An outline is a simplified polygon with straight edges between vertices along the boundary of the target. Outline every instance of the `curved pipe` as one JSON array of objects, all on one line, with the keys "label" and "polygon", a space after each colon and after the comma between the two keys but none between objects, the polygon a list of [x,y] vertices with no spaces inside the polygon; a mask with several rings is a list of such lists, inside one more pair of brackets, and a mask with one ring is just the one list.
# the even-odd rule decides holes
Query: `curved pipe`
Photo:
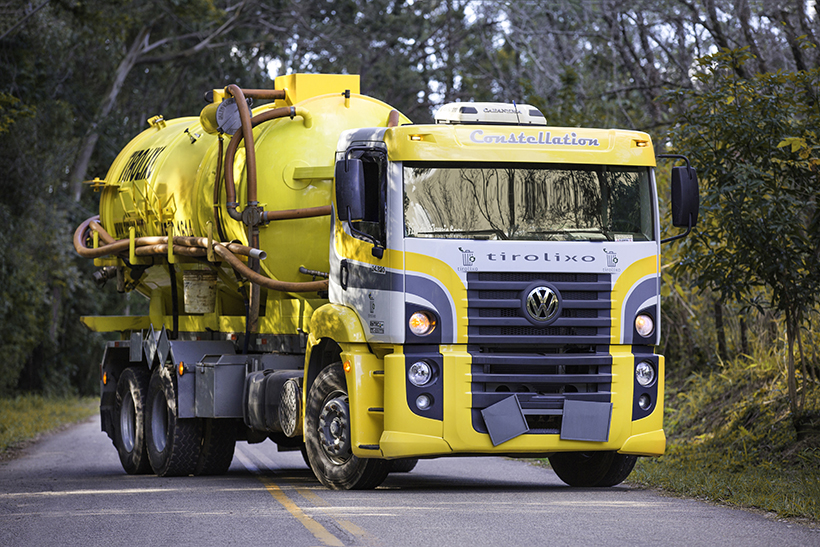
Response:
[{"label": "curved pipe", "polygon": [[[158,244],[138,246],[135,250],[135,256],[142,256],[167,255],[168,251],[168,243],[163,244]],[[173,253],[183,256],[196,257],[203,257],[207,255],[207,250],[199,247],[190,247],[178,245],[173,245]]]},{"label": "curved pipe", "polygon": [[[213,243],[214,251],[238,272],[248,278],[252,283],[282,292],[313,292],[326,290],[328,286],[327,280],[310,282],[285,282],[269,278],[254,271],[238,258],[235,254],[242,254],[261,260],[266,258],[265,251],[234,243]],[[130,240],[114,240],[98,223],[99,215],[85,220],[75,231],[73,239],[75,249],[79,255],[85,258],[99,258],[129,251]],[[207,255],[208,238],[181,236],[173,238],[173,252],[182,256],[202,257]],[[135,239],[135,255],[142,256],[168,255],[168,236],[148,236]],[[94,229],[111,242],[95,249],[88,248],[85,243],[86,232],[90,229]]]},{"label": "curved pipe", "polygon": [[389,112],[387,127],[389,128],[396,127],[399,125],[400,118],[400,114],[398,110],[393,109]]},{"label": "curved pipe", "polygon": [[[73,240],[76,253],[85,258],[99,258],[129,251],[130,239],[115,240],[98,224],[99,216],[95,216],[82,223],[75,231]],[[174,253],[189,256],[204,256],[208,246],[208,239],[203,237],[179,236],[173,238],[173,244]],[[146,256],[167,253],[168,236],[144,236],[135,238],[135,254],[139,256]],[[267,259],[266,251],[235,243],[226,243],[222,244],[233,253],[261,260]],[[95,249],[85,246],[85,234],[90,228],[100,233],[100,238],[105,244]],[[153,248],[155,252],[146,251],[145,248]],[[158,252],[159,246],[162,246],[162,251]],[[196,249],[192,251],[186,250],[192,248]]]},{"label": "curved pipe", "polygon": [[286,98],[286,91],[283,89],[278,90],[274,89],[242,89],[245,97],[253,98],[263,100],[280,100]]},{"label": "curved pipe", "polygon": [[88,225],[93,229],[99,233],[100,240],[104,242],[102,243],[108,244],[112,243],[116,241],[99,223],[99,216],[98,216]]},{"label": "curved pipe", "polygon": [[332,212],[332,206],[329,205],[323,206],[308,208],[288,210],[270,211],[265,211],[262,216],[264,222],[268,222],[276,220],[282,220],[306,218],[322,216],[329,216]]},{"label": "curved pipe", "polygon": [[[229,215],[233,220],[242,221],[242,214],[237,211],[238,203],[236,193],[236,188],[233,169],[236,152],[241,141],[245,139],[247,179],[247,202],[249,206],[257,204],[257,184],[255,158],[255,149],[252,155],[248,151],[254,148],[253,144],[252,129],[258,125],[267,121],[285,117],[293,118],[297,116],[302,117],[305,127],[310,128],[313,123],[313,118],[309,111],[301,107],[281,107],[268,110],[248,119],[248,126],[245,125],[245,118],[241,115],[243,108],[249,113],[247,105],[243,100],[240,110],[240,117],[242,121],[242,130],[235,133],[230,140],[226,150],[224,166],[224,174],[226,197],[226,207]],[[253,160],[253,170],[249,167]],[[228,90],[237,86],[231,85]],[[247,134],[252,135],[249,141]]]},{"label": "curved pipe", "polygon": [[214,251],[227,262],[237,271],[249,279],[253,283],[274,290],[285,292],[312,292],[326,290],[328,287],[328,280],[309,282],[283,282],[266,277],[252,270],[234,255],[226,248],[219,243],[214,246]]},{"label": "curved pipe", "polygon": [[[246,169],[248,182],[247,199],[249,204],[255,205],[257,200],[256,189],[256,162],[250,110],[246,101],[246,98],[241,88],[234,84],[232,84],[227,87],[228,92],[235,98],[239,113],[241,122],[241,134],[245,141],[246,161]],[[226,158],[226,173],[233,170],[233,157],[229,162]]]}]

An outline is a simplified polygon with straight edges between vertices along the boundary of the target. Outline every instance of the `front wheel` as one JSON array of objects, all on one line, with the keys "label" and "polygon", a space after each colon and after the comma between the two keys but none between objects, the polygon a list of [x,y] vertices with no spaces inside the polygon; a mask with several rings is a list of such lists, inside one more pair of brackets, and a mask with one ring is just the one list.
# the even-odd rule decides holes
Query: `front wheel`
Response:
[{"label": "front wheel", "polygon": [[413,470],[419,461],[418,458],[399,458],[401,459],[391,460],[390,463],[390,472],[395,473],[407,473]]},{"label": "front wheel", "polygon": [[336,363],[321,371],[309,391],[306,412],[306,450],[310,466],[321,483],[329,488],[336,489],[372,489],[382,483],[389,473],[390,463],[379,459],[359,458],[352,453],[350,423],[350,409],[344,373],[340,363]]},{"label": "front wheel", "polygon": [[176,398],[176,377],[166,367],[158,367],[151,377],[148,390],[146,419],[147,425],[147,437],[146,441],[151,467],[158,476],[185,476],[195,473],[200,456],[202,436],[202,425],[199,419],[181,419],[177,417]]},{"label": "front wheel", "polygon": [[145,409],[150,375],[144,368],[130,367],[123,371],[117,383],[114,413],[115,418],[114,443],[119,455],[122,466],[128,474],[143,474],[151,471],[146,445]]},{"label": "front wheel", "polygon": [[549,461],[552,468],[561,480],[570,486],[579,487],[608,487],[617,485],[624,481],[632,471],[637,460],[637,456],[620,454],[613,452],[570,452],[566,453],[557,453],[549,457]]}]

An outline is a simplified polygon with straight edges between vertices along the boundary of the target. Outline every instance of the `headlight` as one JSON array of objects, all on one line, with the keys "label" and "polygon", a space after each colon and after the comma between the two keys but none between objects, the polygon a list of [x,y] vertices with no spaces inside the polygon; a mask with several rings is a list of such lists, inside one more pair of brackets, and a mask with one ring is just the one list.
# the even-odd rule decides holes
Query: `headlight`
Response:
[{"label": "headlight", "polygon": [[427,410],[432,404],[432,399],[429,395],[425,394],[420,394],[416,400],[416,405],[419,410]]},{"label": "headlight", "polygon": [[649,362],[643,361],[636,366],[635,372],[637,381],[641,386],[646,387],[654,383],[655,379],[655,369]]},{"label": "headlight", "polygon": [[642,394],[639,398],[638,403],[639,407],[643,410],[645,410],[649,409],[652,403],[650,396],[646,394]]},{"label": "headlight", "polygon": [[416,386],[419,387],[423,386],[430,382],[432,375],[432,368],[426,361],[418,361],[411,365],[408,371],[408,378],[411,383]]},{"label": "headlight", "polygon": [[411,315],[409,322],[409,328],[412,333],[417,336],[424,336],[429,334],[434,330],[436,325],[435,318],[426,312],[418,311]]},{"label": "headlight", "polygon": [[635,322],[635,327],[639,335],[643,337],[648,337],[653,333],[654,329],[654,321],[651,316],[645,314],[641,314],[636,317]]}]

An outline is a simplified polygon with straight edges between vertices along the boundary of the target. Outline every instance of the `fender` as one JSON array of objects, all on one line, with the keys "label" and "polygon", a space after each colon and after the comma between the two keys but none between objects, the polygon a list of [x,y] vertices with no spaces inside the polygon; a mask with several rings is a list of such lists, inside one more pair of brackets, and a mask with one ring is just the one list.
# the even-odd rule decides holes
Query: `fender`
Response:
[{"label": "fender", "polygon": [[329,357],[338,355],[338,360],[349,364],[345,373],[348,389],[353,436],[351,440],[354,454],[360,457],[379,457],[383,455],[378,444],[383,431],[384,381],[384,362],[372,353],[366,341],[364,330],[356,312],[350,308],[337,304],[327,304],[316,310],[311,318],[311,332],[308,342],[306,361],[308,368],[303,386],[303,400],[306,404],[310,386],[321,369],[330,364]]},{"label": "fender", "polygon": [[330,338],[339,344],[348,343],[367,343],[365,332],[357,313],[352,309],[346,306],[331,303],[319,307],[313,314],[311,318],[311,331],[309,344],[313,341],[313,345],[323,338]]},{"label": "fender", "polygon": [[310,387],[321,369],[340,359],[341,350],[340,344],[357,343],[367,344],[363,327],[355,311],[345,306],[331,303],[322,306],[315,310],[311,318],[311,327],[307,343],[305,359],[305,375],[303,383],[303,403],[306,403]]}]

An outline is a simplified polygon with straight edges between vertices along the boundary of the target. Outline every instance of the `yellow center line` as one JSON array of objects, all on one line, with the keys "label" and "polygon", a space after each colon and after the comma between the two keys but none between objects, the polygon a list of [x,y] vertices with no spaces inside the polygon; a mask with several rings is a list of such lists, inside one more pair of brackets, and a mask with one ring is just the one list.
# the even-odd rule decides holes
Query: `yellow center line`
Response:
[{"label": "yellow center line", "polygon": [[[376,544],[376,538],[369,534],[366,530],[347,520],[339,518],[329,514],[341,527],[354,536],[368,544]],[[318,507],[330,507],[330,504],[314,492],[306,488],[296,487],[295,490],[303,497]]]},{"label": "yellow center line", "polygon": [[304,513],[300,507],[295,503],[271,480],[258,475],[258,478],[275,499],[324,545],[334,547],[343,547],[343,542],[331,533],[319,523]]},{"label": "yellow center line", "polygon": [[258,467],[252,462],[248,456],[237,450],[235,454],[243,465],[257,477],[275,499],[315,537],[319,541],[324,545],[330,547],[344,547],[344,543],[330,532],[326,528],[309,516],[305,514],[303,510],[284,493],[281,488],[270,479],[261,475]]}]

